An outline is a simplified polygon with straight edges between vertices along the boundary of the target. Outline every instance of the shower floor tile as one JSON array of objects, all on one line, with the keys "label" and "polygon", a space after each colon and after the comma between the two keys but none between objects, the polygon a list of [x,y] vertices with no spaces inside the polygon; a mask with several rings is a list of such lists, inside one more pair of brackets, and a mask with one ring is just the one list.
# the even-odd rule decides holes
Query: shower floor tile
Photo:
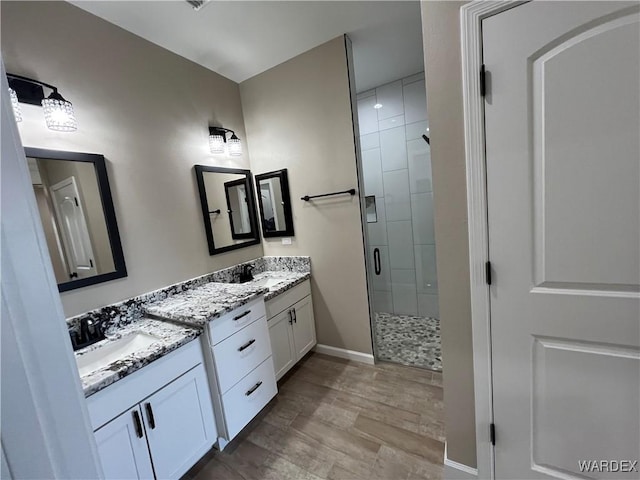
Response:
[{"label": "shower floor tile", "polygon": [[393,314],[387,313],[375,313],[374,325],[377,351],[377,359],[399,363],[405,365],[421,367],[436,371],[442,371],[441,350],[440,321],[435,318]]}]

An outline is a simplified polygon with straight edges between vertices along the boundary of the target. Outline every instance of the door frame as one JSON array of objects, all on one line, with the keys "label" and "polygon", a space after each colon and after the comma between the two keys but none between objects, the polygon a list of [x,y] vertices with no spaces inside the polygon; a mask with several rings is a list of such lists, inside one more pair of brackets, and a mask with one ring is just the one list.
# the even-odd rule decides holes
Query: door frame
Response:
[{"label": "door frame", "polygon": [[476,449],[478,478],[495,479],[494,447],[490,440],[490,426],[493,422],[493,403],[490,302],[490,289],[487,283],[486,263],[489,259],[489,242],[488,231],[484,115],[484,100],[480,88],[480,73],[483,62],[482,45],[482,20],[527,2],[518,0],[500,1],[473,1],[460,8],[461,56],[463,92],[464,126],[469,244],[471,314],[474,376],[474,395],[476,430]]},{"label": "door frame", "polygon": [[69,338],[61,301],[53,271],[23,147],[11,107],[4,65],[0,57],[0,96],[2,171],[2,199],[11,198],[11,204],[3,200],[1,213],[2,241],[1,327],[2,371],[2,424],[0,467],[1,478],[104,478],[77,367]]}]

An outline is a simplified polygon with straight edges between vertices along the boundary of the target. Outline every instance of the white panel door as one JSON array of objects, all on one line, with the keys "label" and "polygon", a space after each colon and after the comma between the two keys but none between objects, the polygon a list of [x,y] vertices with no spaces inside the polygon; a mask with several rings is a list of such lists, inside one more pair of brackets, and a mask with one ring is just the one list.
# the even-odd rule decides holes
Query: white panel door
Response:
[{"label": "white panel door", "polygon": [[270,341],[276,380],[279,380],[296,362],[296,357],[292,326],[293,322],[292,314],[290,308],[277,315],[268,321]]},{"label": "white panel door", "polygon": [[293,334],[296,358],[298,360],[313,348],[316,344],[316,338],[315,323],[311,298],[309,295],[292,306],[293,314]]},{"label": "white panel door", "polygon": [[50,187],[57,219],[62,233],[62,238],[71,279],[78,278],[83,278],[96,275],[96,270],[90,237],[85,215],[75,179],[73,176]]},{"label": "white panel door", "polygon": [[128,479],[153,479],[154,476],[140,411],[139,406],[135,407],[119,416],[99,429],[95,431],[95,437],[101,461],[106,479],[113,480]]},{"label": "white panel door", "polygon": [[217,439],[211,396],[204,367],[200,364],[169,384],[140,404],[145,418],[145,426],[156,475],[158,479],[179,478],[209,450]]},{"label": "white panel door", "polygon": [[494,280],[491,290],[491,320],[495,422],[496,430],[495,469],[497,478],[639,478],[638,471],[618,472],[596,470],[620,468],[620,463],[599,464],[595,471],[581,472],[580,461],[637,461],[640,456],[640,46],[639,3],[595,2],[530,2],[483,20],[483,59],[489,78],[485,107],[489,240],[489,251]]}]

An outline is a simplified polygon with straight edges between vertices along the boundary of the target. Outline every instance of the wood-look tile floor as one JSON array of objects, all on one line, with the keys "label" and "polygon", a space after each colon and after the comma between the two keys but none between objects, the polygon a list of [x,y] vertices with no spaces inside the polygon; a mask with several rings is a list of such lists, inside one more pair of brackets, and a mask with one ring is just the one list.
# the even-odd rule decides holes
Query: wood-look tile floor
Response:
[{"label": "wood-look tile floor", "polygon": [[313,353],[305,358],[280,381],[278,395],[223,452],[212,450],[184,476],[189,480],[312,480],[441,479],[444,447],[443,410],[441,374],[421,369],[386,363],[371,366]]}]

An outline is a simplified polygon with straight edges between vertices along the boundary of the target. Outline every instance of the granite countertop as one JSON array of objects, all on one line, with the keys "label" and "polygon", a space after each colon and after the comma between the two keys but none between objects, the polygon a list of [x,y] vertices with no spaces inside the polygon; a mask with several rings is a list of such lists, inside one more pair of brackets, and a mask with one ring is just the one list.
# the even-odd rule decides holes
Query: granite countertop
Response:
[{"label": "granite countertop", "polygon": [[202,328],[210,321],[219,317],[225,313],[233,310],[266,293],[269,289],[251,282],[241,284],[212,282],[196,288],[179,293],[160,301],[144,306],[145,313],[162,318],[197,326]]},{"label": "granite countertop", "polygon": [[[290,289],[309,278],[312,275],[308,272],[268,271],[257,274],[253,280],[242,284],[213,282],[201,286],[172,296],[160,301],[147,305],[144,309],[146,313],[161,318],[203,327],[209,322],[245,304],[261,295],[265,296],[266,301]],[[267,287],[267,281],[278,282]]]},{"label": "granite countertop", "polygon": [[157,337],[158,341],[154,342],[149,345],[138,350],[134,353],[118,359],[103,367],[89,372],[80,376],[85,398],[99,391],[121,379],[195,339],[202,333],[201,329],[190,326],[186,326],[149,318],[143,318],[128,325],[117,327],[105,332],[106,340],[101,341],[75,352],[76,359],[101,347],[107,346],[114,341],[132,334],[141,333]]},{"label": "granite countertop", "polygon": [[268,292],[265,295],[265,302],[283,293],[310,278],[312,273],[308,272],[277,271],[266,271],[256,275],[253,281],[248,283],[248,284],[261,282],[264,279],[271,279],[275,280],[282,279],[282,282],[276,284],[270,287]]}]

